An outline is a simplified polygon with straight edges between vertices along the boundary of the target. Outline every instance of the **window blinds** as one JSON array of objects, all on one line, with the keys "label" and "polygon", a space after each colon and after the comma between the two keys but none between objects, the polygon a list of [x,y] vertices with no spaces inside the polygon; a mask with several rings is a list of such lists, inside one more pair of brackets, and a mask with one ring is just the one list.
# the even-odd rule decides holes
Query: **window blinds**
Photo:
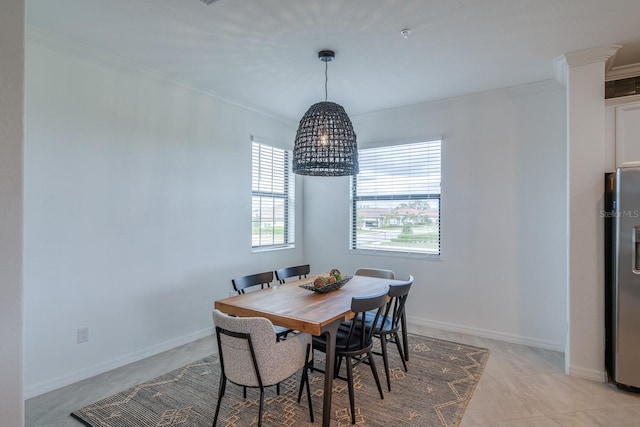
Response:
[{"label": "window blinds", "polygon": [[351,249],[413,253],[440,254],[440,217],[441,141],[432,141],[364,149],[359,150],[360,173],[352,178],[352,230]]},{"label": "window blinds", "polygon": [[252,247],[265,247],[288,246],[294,244],[294,178],[291,171],[291,152],[253,141],[252,146]]}]

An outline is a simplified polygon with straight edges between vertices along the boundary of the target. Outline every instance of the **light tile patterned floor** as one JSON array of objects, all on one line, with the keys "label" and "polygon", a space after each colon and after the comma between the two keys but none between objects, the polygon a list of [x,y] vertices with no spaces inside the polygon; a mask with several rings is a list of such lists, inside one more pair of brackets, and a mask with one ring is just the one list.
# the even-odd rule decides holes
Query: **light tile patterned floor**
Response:
[{"label": "light tile patterned floor", "polygon": [[608,384],[603,384],[564,375],[564,357],[562,353],[472,336],[426,328],[417,328],[411,332],[488,348],[491,352],[485,371],[464,416],[461,427],[607,427],[640,427],[640,395],[623,392]]},{"label": "light tile patterned floor", "polygon": [[[562,353],[461,334],[422,327],[414,327],[411,332],[488,348],[492,351],[484,373],[466,412],[461,427],[610,427],[636,427],[640,425],[640,395],[622,392],[611,386],[567,376],[563,373],[564,361]],[[73,410],[212,353],[216,349],[212,336],[169,351],[28,400],[26,404],[25,427],[82,427],[80,423],[70,417],[69,413]]]}]

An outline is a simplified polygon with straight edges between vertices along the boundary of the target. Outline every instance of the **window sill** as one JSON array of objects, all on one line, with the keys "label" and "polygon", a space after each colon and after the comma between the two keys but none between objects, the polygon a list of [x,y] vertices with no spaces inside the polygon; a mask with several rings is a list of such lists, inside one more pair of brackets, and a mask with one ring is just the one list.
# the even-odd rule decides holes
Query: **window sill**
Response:
[{"label": "window sill", "polygon": [[389,251],[379,250],[357,249],[350,249],[350,253],[356,255],[380,256],[387,257],[393,257],[415,259],[419,259],[437,261],[441,260],[441,254],[415,253],[409,252]]},{"label": "window sill", "polygon": [[291,244],[287,245],[274,246],[262,247],[252,247],[251,253],[255,253],[268,252],[275,251],[291,249],[295,249],[295,244]]}]

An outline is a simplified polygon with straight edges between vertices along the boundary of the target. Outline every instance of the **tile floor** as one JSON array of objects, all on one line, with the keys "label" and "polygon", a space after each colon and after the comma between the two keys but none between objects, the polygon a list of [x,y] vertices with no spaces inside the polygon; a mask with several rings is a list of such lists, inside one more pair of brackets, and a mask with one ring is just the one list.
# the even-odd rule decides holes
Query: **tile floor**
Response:
[{"label": "tile floor", "polygon": [[[640,427],[640,395],[623,392],[611,386],[563,375],[563,353],[519,345],[462,334],[416,326],[411,332],[488,348],[492,351],[482,378],[468,407],[460,427],[570,427],[574,426],[585,427],[599,426]],[[68,414],[73,410],[212,353],[215,349],[214,338],[203,339],[149,358],[42,395],[26,401],[25,427],[82,427]]]}]

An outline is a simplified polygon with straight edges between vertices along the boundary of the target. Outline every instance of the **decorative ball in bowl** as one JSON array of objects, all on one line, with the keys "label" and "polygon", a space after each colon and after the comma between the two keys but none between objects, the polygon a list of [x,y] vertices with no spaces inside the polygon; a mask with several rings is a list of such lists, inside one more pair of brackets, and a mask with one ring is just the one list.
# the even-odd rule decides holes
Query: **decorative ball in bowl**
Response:
[{"label": "decorative ball in bowl", "polygon": [[352,277],[350,276],[343,276],[338,269],[332,269],[329,276],[320,276],[316,277],[314,281],[306,284],[299,285],[300,287],[319,293],[325,293],[333,291],[339,289],[347,283]]}]

